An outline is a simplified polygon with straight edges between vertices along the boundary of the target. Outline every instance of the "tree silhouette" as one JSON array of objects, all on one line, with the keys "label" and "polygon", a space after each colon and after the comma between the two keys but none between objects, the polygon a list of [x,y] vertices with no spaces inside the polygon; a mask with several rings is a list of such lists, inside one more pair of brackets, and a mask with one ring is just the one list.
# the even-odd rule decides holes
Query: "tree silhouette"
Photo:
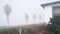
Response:
[{"label": "tree silhouette", "polygon": [[42,34],[60,34],[60,16],[55,16],[51,19],[50,20],[51,24],[48,24],[44,33]]}]

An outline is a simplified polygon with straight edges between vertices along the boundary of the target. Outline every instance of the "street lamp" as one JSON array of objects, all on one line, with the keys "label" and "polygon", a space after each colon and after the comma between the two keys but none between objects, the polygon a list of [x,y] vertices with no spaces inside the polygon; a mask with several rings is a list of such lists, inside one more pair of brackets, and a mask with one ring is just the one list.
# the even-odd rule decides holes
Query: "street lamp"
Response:
[{"label": "street lamp", "polygon": [[7,16],[7,24],[9,27],[9,14],[11,13],[11,9],[9,5],[5,5],[4,8],[4,12]]}]

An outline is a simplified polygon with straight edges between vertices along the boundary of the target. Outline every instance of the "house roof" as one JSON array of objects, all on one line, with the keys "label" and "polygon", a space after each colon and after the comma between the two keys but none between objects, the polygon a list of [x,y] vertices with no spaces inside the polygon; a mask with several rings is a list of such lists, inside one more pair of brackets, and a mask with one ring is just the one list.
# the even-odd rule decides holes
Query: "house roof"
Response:
[{"label": "house roof", "polygon": [[42,4],[40,5],[44,8],[46,6],[55,4],[59,4],[60,2],[60,1],[55,1],[57,2],[46,3],[47,4]]}]

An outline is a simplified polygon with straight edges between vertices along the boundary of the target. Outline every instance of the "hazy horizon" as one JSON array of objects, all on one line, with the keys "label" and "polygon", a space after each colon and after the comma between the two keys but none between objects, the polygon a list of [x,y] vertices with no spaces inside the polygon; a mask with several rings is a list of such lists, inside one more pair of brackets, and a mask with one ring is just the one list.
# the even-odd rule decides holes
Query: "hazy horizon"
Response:
[{"label": "hazy horizon", "polygon": [[[54,1],[58,1],[58,0],[0,0],[0,26],[6,26],[7,25],[7,16],[4,14],[4,6],[7,5],[7,4],[10,5],[11,9],[12,9],[12,11],[11,14],[9,15],[9,24],[10,26],[14,26],[14,25],[23,25],[23,24],[26,24],[26,20],[25,20],[25,13],[29,15],[29,21],[28,21],[28,24],[35,24],[35,23],[39,23],[39,22],[45,22],[45,19],[44,16],[45,14],[44,14],[44,11],[43,8],[41,7],[41,4],[44,4],[44,3],[54,2]],[[35,14],[37,17],[36,17],[36,20],[35,23],[34,22],[33,16]],[[39,16],[42,16],[39,18]],[[41,18],[41,19],[40,19]]]}]

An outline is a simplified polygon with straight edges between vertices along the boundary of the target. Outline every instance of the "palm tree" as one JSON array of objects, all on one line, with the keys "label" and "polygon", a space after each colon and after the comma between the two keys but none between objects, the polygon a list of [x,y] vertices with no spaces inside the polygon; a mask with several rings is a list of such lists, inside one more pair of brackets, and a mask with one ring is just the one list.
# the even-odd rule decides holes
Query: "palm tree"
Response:
[{"label": "palm tree", "polygon": [[9,5],[5,5],[4,10],[4,12],[7,16],[7,24],[9,27],[9,15],[11,12],[11,7]]},{"label": "palm tree", "polygon": [[27,25],[29,17],[28,14],[25,14],[26,23]]}]

